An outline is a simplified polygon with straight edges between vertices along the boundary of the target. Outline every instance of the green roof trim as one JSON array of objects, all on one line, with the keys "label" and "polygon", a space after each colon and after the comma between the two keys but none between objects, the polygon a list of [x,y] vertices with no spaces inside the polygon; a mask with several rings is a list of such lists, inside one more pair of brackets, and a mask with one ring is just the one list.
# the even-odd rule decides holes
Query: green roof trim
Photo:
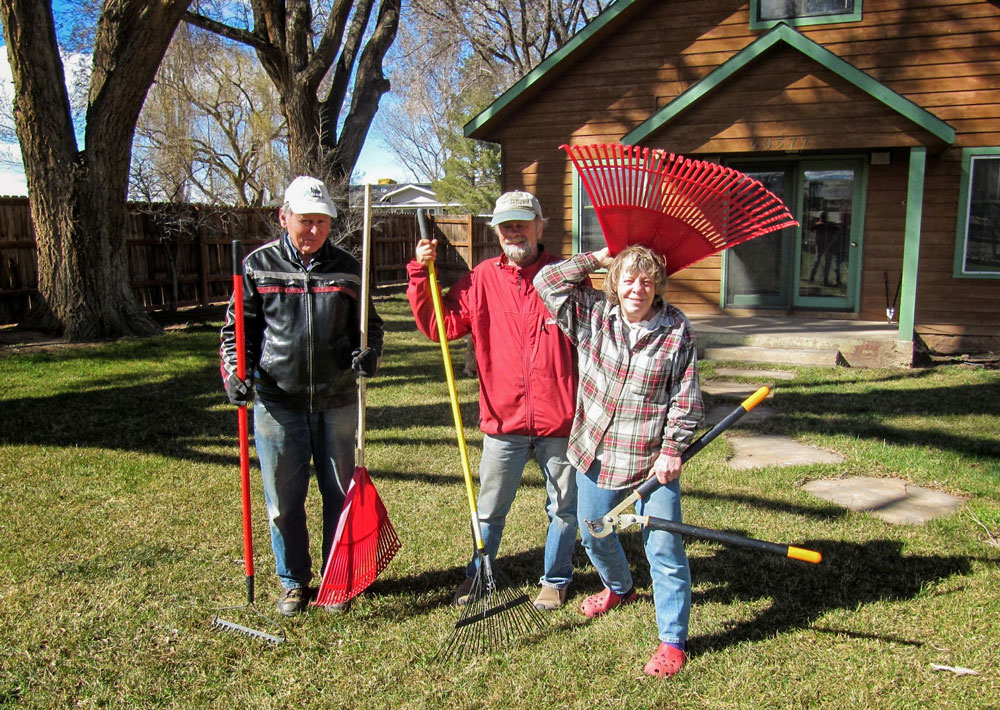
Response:
[{"label": "green roof trim", "polygon": [[578,32],[565,44],[526,74],[485,109],[464,125],[464,134],[466,138],[479,137],[474,135],[527,90],[544,78],[560,64],[636,3],[642,4],[643,0],[617,0]]},{"label": "green roof trim", "polygon": [[765,52],[782,42],[801,52],[899,114],[904,116],[949,146],[955,142],[955,129],[945,122],[787,25],[782,23],[766,33],[682,93],[621,139],[622,144],[639,144]]}]

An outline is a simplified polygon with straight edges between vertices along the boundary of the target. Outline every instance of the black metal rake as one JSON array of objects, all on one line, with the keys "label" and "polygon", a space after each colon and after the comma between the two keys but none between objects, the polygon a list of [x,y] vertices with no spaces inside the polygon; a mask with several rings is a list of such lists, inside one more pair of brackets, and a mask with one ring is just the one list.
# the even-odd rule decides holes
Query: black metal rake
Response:
[{"label": "black metal rake", "polygon": [[[436,655],[437,660],[459,659],[465,655],[494,651],[512,643],[518,638],[545,627],[545,620],[524,592],[513,587],[500,575],[486,551],[480,528],[477,508],[457,391],[445,329],[443,309],[434,262],[429,265],[430,285],[449,394],[463,470],[463,474],[471,518],[471,524],[478,564],[468,602],[450,637]],[[417,218],[422,238],[430,239],[424,211],[418,210]]]},{"label": "black metal rake", "polygon": [[435,657],[439,661],[460,660],[465,657],[495,651],[515,643],[526,634],[543,629],[546,625],[545,620],[523,591],[511,586],[493,566],[488,555],[479,554],[479,566],[467,603],[449,638],[441,647]]}]

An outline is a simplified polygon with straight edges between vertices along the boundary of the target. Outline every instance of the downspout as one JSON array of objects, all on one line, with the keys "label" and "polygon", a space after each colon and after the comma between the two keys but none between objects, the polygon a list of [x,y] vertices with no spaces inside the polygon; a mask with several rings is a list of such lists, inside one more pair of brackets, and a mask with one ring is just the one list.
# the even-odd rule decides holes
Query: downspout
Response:
[{"label": "downspout", "polygon": [[901,352],[913,353],[915,334],[914,330],[921,229],[926,161],[926,148],[922,146],[910,148],[908,182],[906,204],[905,230],[899,312],[897,345],[897,349]]}]

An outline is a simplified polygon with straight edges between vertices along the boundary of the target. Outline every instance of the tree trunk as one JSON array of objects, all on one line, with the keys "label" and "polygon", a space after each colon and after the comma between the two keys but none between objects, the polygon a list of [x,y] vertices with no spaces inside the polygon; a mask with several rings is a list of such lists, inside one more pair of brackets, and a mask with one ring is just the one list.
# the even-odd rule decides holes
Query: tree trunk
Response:
[{"label": "tree trunk", "polygon": [[289,139],[288,143],[289,159],[292,176],[308,175],[324,178],[320,147],[320,130],[316,119],[319,114],[319,100],[313,88],[304,86],[303,82],[292,79],[290,87],[283,89],[279,86],[279,93],[285,91],[282,95]]},{"label": "tree trunk", "polygon": [[39,299],[22,324],[60,334],[71,341],[159,333],[162,329],[140,308],[131,289],[124,239],[127,182],[132,138],[142,104],[171,36],[190,0],[106,0],[95,37],[94,66],[86,124],[86,150],[78,151],[50,4],[39,0],[1,0],[0,11],[14,82],[14,116],[25,167],[31,213],[38,247]]},{"label": "tree trunk", "polygon": [[[127,335],[152,335],[162,331],[137,302],[131,289],[124,243],[125,210],[124,201],[113,204],[92,187],[92,180],[77,176],[66,193],[38,178],[38,166],[34,166],[27,178],[32,193],[29,199],[37,242],[39,290],[42,298],[26,317],[23,326],[61,334],[69,341],[78,341],[111,338]],[[58,164],[44,166],[44,170],[60,169]]]}]

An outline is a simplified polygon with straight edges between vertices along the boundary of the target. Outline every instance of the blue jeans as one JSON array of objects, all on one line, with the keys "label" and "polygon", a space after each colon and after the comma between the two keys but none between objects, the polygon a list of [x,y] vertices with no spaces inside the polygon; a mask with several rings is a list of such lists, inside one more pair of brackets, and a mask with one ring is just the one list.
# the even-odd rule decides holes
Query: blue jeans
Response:
[{"label": "blue jeans", "polygon": [[[659,639],[666,643],[684,644],[687,638],[691,604],[691,575],[681,535],[644,527],[642,532],[645,551],[650,567]],[[593,538],[586,525],[581,524],[582,543],[605,586],[618,595],[623,595],[632,589],[633,581],[624,550],[616,532],[604,538]],[[596,483],[600,469],[600,461],[595,461],[587,472],[577,474],[578,490],[578,514],[581,521],[601,518],[631,493],[633,489],[611,490],[599,488]],[[643,501],[636,503],[637,513],[681,522],[680,488],[678,479],[658,488]]]},{"label": "blue jeans", "polygon": [[348,486],[353,476],[357,405],[315,412],[289,408],[263,399],[258,396],[253,407],[255,445],[260,463],[276,571],[283,588],[307,587],[313,576],[306,519],[305,502],[311,476],[310,463],[314,463],[322,502],[323,530],[322,552],[324,565],[330,551]]},{"label": "blue jeans", "polygon": [[[566,454],[568,439],[557,437],[538,437],[519,435],[485,435],[479,471],[480,487],[477,505],[485,552],[492,560],[496,558],[507,516],[522,478],[524,468],[533,450],[536,459],[544,475],[547,494],[546,512],[549,519],[544,556],[544,573],[540,580],[541,585],[562,589],[569,585],[573,572],[572,556],[575,544],[577,526],[576,505],[577,498],[575,474]],[[467,576],[472,577],[476,574],[477,557],[467,565]]]}]

